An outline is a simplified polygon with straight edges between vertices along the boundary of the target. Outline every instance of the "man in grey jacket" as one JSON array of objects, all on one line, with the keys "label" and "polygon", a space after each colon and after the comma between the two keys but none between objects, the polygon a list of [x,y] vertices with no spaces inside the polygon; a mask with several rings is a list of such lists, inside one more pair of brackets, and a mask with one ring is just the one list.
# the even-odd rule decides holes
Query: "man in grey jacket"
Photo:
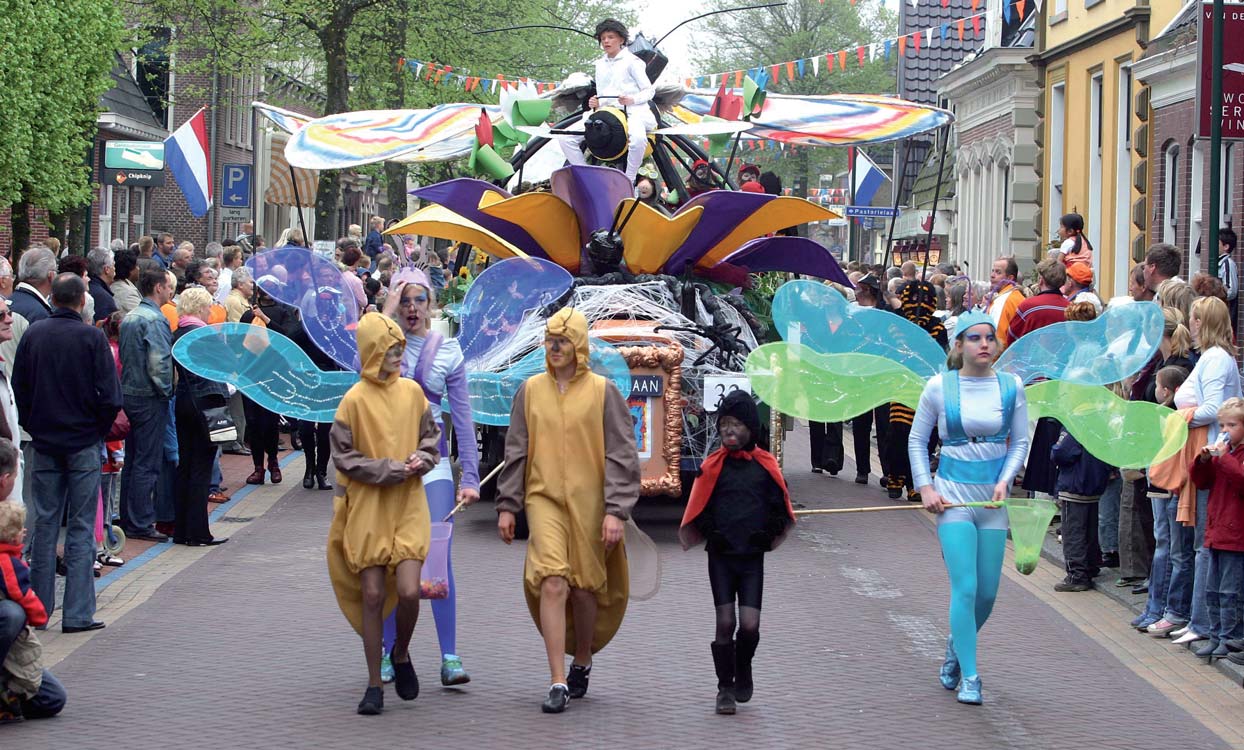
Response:
[{"label": "man in grey jacket", "polygon": [[163,441],[168,426],[169,404],[173,394],[172,331],[160,308],[172,299],[174,288],[166,272],[156,266],[144,270],[139,277],[139,291],[144,296],[139,305],[125,317],[120,328],[119,351],[122,367],[121,381],[124,406],[131,428],[126,444],[127,467],[122,474],[121,499],[121,524],[127,537],[159,542],[167,541],[167,536],[155,530],[155,509],[153,497],[156,490],[164,454]]}]

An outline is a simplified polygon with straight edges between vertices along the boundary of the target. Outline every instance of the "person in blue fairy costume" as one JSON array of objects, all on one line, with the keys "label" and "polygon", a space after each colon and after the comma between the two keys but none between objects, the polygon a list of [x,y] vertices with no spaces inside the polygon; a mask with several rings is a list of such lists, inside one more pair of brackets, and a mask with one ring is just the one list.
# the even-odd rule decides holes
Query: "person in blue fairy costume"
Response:
[{"label": "person in blue fairy costume", "polygon": [[[459,489],[455,492],[445,429],[441,430],[440,463],[422,478],[433,522],[439,521],[451,512],[457,502],[472,504],[479,499],[479,456],[467,385],[464,357],[458,342],[431,330],[431,312],[435,303],[435,294],[425,273],[412,267],[401,270],[393,276],[383,312],[397,322],[407,340],[401,366],[401,376],[414,379],[424,390],[438,424],[445,425],[442,402],[447,400],[457,447],[461,473]],[[448,598],[432,600],[432,610],[442,654],[441,683],[447,686],[466,684],[471,680],[456,652],[456,588],[451,560],[448,569]],[[396,633],[395,619],[391,616],[384,625],[385,655],[382,664],[382,676],[386,682],[393,680],[390,653]]]},{"label": "person in blue fairy costume", "polygon": [[[957,698],[960,703],[982,704],[981,681],[977,667],[977,634],[991,613],[999,584],[1008,529],[1007,513],[1002,504],[1017,473],[1023,468],[1028,448],[1028,419],[1023,384],[1017,376],[994,372],[991,365],[1001,349],[992,317],[975,311],[960,316],[947,370],[929,380],[921,396],[907,445],[913,479],[925,509],[937,515],[937,532],[951,587],[949,614],[950,635],[939,681],[948,691],[958,689]],[[943,442],[936,478],[931,474],[928,441],[935,425]],[[989,502],[987,507],[951,507],[962,503]]]}]

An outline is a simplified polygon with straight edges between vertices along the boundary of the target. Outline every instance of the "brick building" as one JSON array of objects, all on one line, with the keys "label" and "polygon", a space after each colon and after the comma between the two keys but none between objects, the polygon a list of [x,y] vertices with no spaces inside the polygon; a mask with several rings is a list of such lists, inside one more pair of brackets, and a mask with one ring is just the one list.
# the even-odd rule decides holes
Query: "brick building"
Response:
[{"label": "brick building", "polygon": [[[1148,157],[1135,175],[1136,187],[1143,194],[1133,214],[1146,245],[1159,242],[1174,244],[1184,256],[1184,278],[1208,269],[1209,245],[1208,226],[1210,222],[1209,143],[1195,138],[1197,128],[1195,108],[1197,64],[1197,13],[1200,3],[1189,3],[1161,34],[1155,38],[1143,57],[1133,66],[1137,79],[1148,86],[1149,115],[1145,143]],[[1232,226],[1239,232],[1244,196],[1244,145],[1223,141],[1222,152],[1220,226]]]}]

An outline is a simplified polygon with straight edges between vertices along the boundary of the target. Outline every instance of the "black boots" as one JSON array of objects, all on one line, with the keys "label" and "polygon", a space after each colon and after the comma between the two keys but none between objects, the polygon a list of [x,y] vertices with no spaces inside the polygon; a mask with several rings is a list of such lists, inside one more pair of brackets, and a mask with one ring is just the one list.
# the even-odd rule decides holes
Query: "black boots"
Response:
[{"label": "black boots", "polygon": [[327,479],[326,474],[320,473],[315,475],[315,480],[319,490],[332,490],[333,486]]},{"label": "black boots", "polygon": [[758,633],[746,633],[739,631],[735,643],[735,697],[739,703],[745,703],[751,700],[753,692],[752,661],[758,645],[759,637]]},{"label": "black boots", "polygon": [[736,699],[735,695],[736,673],[736,651],[734,642],[722,644],[713,641],[711,646],[715,668],[718,679],[718,690],[715,710],[717,714],[732,715],[736,713]]},{"label": "black boots", "polygon": [[306,489],[310,489],[314,488],[316,480],[316,476],[311,466],[308,466],[305,471],[304,477],[302,481],[302,486]]}]

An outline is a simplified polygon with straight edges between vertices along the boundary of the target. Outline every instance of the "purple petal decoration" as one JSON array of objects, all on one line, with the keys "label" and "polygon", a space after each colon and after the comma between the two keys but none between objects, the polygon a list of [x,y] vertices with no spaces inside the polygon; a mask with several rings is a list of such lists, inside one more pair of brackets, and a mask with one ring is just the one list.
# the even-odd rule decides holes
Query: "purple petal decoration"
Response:
[{"label": "purple petal decoration", "polygon": [[303,326],[311,340],[322,352],[342,366],[357,372],[360,367],[355,332],[358,320],[358,311],[353,293],[345,284],[342,273],[334,263],[300,246],[288,245],[257,254],[245,262],[260,289],[275,299],[300,309]]},{"label": "purple petal decoration", "polygon": [[586,245],[593,231],[611,227],[618,204],[624,199],[633,196],[633,187],[623,171],[607,167],[572,165],[554,171],[551,177],[552,192],[572,207],[578,217],[580,233],[580,245]]},{"label": "purple petal decoration", "polygon": [[486,214],[479,209],[480,200],[486,192],[494,192],[506,198],[513,197],[510,193],[485,181],[471,178],[458,178],[410,191],[416,197],[442,206],[490,231],[529,255],[540,258],[548,258],[548,255],[526,229],[515,223]]},{"label": "purple petal decoration", "polygon": [[745,243],[721,262],[745,267],[752,273],[775,271],[797,273],[836,282],[850,288],[854,287],[831,253],[816,241],[800,237],[776,236],[755,239]]},{"label": "purple petal decoration", "polygon": [[681,213],[700,204],[704,207],[703,215],[684,243],[670,258],[664,266],[664,273],[680,276],[688,266],[692,266],[712,248],[752,214],[778,196],[756,193],[721,190],[714,190],[692,198],[676,212]]}]

